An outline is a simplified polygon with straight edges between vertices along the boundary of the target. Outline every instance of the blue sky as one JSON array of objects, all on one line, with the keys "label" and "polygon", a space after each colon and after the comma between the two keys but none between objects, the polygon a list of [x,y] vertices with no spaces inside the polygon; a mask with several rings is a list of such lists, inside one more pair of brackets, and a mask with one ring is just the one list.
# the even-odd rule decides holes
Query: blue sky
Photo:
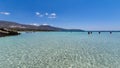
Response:
[{"label": "blue sky", "polygon": [[74,28],[78,29],[93,30],[120,30],[120,0],[0,0],[0,20],[14,21],[15,22],[26,24],[49,24],[55,26],[66,28]]}]

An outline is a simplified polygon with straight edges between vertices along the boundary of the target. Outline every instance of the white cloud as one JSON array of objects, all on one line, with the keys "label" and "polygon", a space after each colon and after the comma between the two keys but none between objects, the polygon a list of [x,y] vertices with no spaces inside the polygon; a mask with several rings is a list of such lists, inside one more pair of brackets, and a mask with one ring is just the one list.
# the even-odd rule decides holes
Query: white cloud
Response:
[{"label": "white cloud", "polygon": [[50,24],[45,23],[41,25],[43,25],[46,26]]},{"label": "white cloud", "polygon": [[35,23],[29,25],[40,26],[39,24]]},{"label": "white cloud", "polygon": [[36,16],[41,17],[45,17],[53,19],[57,18],[56,17],[56,13],[47,13],[47,12],[42,14],[39,12],[35,12]]},{"label": "white cloud", "polygon": [[51,13],[51,15],[56,16],[56,13]]},{"label": "white cloud", "polygon": [[43,15],[39,12],[34,13],[39,17],[43,17],[45,15]]},{"label": "white cloud", "polygon": [[50,14],[46,13],[44,14],[47,16]]},{"label": "white cloud", "polygon": [[50,25],[46,23],[40,24],[36,23],[32,23],[32,24],[29,25],[37,26],[44,25],[45,26]]},{"label": "white cloud", "polygon": [[56,13],[52,13],[47,17],[50,18],[56,18]]},{"label": "white cloud", "polygon": [[36,15],[40,15],[40,13],[38,12],[36,12]]},{"label": "white cloud", "polygon": [[10,13],[8,12],[0,12],[0,14],[6,15],[10,15]]}]

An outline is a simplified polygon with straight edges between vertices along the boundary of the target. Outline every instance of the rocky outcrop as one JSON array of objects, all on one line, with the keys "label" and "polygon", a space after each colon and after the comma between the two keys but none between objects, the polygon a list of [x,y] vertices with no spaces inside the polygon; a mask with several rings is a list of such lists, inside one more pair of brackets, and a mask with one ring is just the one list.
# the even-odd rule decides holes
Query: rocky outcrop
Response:
[{"label": "rocky outcrop", "polygon": [[19,35],[20,33],[16,31],[11,30],[4,28],[0,28],[0,37],[6,36]]}]

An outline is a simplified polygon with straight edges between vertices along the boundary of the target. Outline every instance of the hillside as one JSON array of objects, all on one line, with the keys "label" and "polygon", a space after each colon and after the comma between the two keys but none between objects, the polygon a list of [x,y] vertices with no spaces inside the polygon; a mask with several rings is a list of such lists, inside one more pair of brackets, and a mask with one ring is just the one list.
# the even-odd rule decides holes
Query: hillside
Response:
[{"label": "hillside", "polygon": [[0,28],[6,28],[13,29],[19,31],[82,31],[84,30],[76,29],[67,29],[55,27],[48,25],[39,25],[41,26],[29,25],[21,24],[14,22],[4,21],[0,21]]}]

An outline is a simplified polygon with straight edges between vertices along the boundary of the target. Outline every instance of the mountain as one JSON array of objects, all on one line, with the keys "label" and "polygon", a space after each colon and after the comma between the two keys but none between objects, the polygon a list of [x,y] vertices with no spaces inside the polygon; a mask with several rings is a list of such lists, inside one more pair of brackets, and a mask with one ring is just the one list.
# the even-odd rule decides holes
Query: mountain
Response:
[{"label": "mountain", "polygon": [[32,25],[21,24],[14,22],[6,21],[2,21],[1,19],[0,24],[0,28],[6,28],[15,30],[20,31],[83,31],[85,30],[75,29],[67,29],[56,27],[55,27],[48,25],[42,25],[38,26]]},{"label": "mountain", "polygon": [[0,21],[0,28],[4,28],[17,29],[32,29],[30,28],[34,29],[37,29],[38,27],[31,25],[20,24],[15,22],[5,21]]}]

